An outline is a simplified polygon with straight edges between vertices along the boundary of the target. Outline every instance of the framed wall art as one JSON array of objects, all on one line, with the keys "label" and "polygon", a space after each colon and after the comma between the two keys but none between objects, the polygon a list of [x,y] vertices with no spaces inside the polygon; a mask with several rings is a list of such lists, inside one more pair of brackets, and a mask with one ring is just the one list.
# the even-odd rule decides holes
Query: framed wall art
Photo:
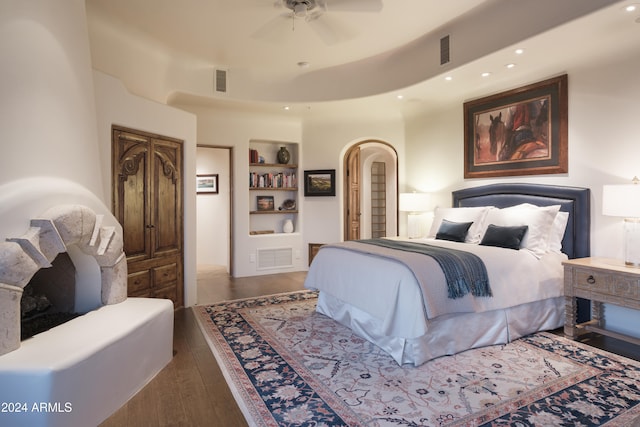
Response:
[{"label": "framed wall art", "polygon": [[257,211],[272,211],[275,209],[274,198],[273,196],[256,196]]},{"label": "framed wall art", "polygon": [[218,174],[203,174],[201,175],[197,175],[197,194],[218,194]]},{"label": "framed wall art", "polygon": [[464,103],[464,178],[475,178],[526,175],[568,173],[568,127],[567,74],[557,77],[480,99]]},{"label": "framed wall art", "polygon": [[310,170],[304,171],[304,196],[335,196],[335,170],[331,169],[332,170]]}]

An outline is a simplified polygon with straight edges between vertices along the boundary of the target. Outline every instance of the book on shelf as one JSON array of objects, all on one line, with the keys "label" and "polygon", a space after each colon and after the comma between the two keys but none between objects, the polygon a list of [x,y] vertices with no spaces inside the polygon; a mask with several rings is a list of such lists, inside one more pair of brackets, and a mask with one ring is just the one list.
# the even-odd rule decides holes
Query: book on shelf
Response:
[{"label": "book on shelf", "polygon": [[260,163],[260,158],[258,150],[254,149],[249,149],[249,162],[252,163]]},{"label": "book on shelf", "polygon": [[275,172],[266,173],[250,172],[249,177],[249,186],[252,188],[297,188],[297,178],[295,172]]}]

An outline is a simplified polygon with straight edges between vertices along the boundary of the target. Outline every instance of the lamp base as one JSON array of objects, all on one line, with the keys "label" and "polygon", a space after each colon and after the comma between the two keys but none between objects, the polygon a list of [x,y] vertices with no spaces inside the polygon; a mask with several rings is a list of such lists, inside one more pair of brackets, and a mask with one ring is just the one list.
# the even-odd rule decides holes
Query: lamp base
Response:
[{"label": "lamp base", "polygon": [[421,214],[409,213],[407,220],[407,232],[408,238],[412,239],[415,238],[419,238],[423,236],[422,225],[422,218]]},{"label": "lamp base", "polygon": [[640,268],[640,218],[624,218],[624,237],[625,265],[631,267]]}]

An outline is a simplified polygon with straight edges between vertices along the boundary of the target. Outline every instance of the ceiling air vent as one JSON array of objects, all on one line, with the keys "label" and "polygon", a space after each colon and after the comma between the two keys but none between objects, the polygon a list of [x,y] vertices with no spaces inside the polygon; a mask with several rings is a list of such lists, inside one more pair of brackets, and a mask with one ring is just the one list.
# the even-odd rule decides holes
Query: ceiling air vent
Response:
[{"label": "ceiling air vent", "polygon": [[448,35],[446,36],[441,38],[440,41],[440,65],[444,65],[450,61],[450,36]]},{"label": "ceiling air vent", "polygon": [[226,93],[227,91],[227,71],[222,69],[216,69],[215,72],[215,88],[216,92],[221,92]]}]

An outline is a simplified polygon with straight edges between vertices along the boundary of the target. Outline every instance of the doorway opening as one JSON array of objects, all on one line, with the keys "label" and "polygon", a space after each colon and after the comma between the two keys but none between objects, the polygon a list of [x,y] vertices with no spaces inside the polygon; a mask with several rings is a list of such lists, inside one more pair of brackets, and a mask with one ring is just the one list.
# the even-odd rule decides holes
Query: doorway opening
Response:
[{"label": "doorway opening", "polygon": [[395,236],[398,232],[398,162],[397,153],[391,145],[383,141],[373,140],[367,140],[356,144],[348,149],[344,156],[344,198],[344,240],[352,240],[379,237]]},{"label": "doorway opening", "polygon": [[214,266],[219,269],[223,268],[229,275],[233,275],[233,242],[231,235],[233,227],[232,181],[233,147],[198,145],[196,155],[196,175],[215,175],[215,192],[197,192],[197,266],[198,271]]}]

